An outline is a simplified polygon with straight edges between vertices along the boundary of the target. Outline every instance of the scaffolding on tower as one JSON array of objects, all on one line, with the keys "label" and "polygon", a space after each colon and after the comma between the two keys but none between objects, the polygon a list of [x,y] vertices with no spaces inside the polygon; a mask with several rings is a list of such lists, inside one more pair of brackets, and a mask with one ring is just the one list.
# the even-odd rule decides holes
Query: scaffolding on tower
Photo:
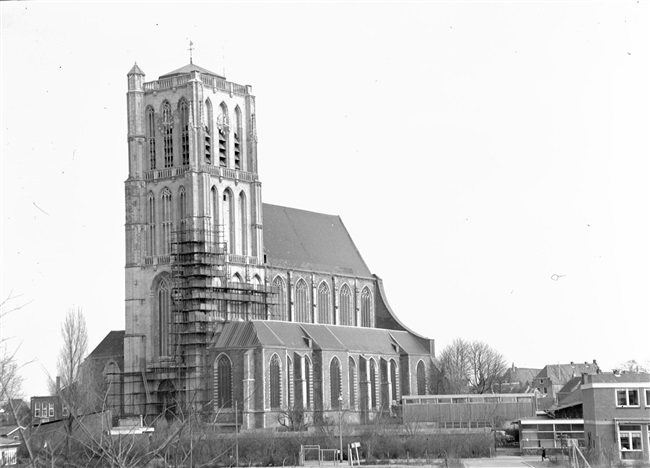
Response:
[{"label": "scaffolding on tower", "polygon": [[[170,350],[177,370],[176,374],[177,388],[184,396],[180,398],[186,408],[209,410],[209,403],[212,399],[209,389],[210,375],[209,346],[227,321],[243,321],[255,319],[265,320],[271,318],[273,306],[277,303],[277,294],[274,288],[265,285],[263,281],[253,281],[250,273],[263,269],[264,265],[255,257],[230,254],[221,228],[182,228],[172,233],[172,253],[171,257],[172,277],[172,315]],[[242,277],[233,275],[235,270],[247,272]]]}]

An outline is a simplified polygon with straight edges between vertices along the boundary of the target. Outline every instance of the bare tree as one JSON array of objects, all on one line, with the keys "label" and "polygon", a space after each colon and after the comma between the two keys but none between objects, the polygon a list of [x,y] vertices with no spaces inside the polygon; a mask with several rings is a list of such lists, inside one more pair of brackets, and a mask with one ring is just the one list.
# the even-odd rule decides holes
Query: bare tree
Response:
[{"label": "bare tree", "polygon": [[57,372],[61,379],[61,395],[68,407],[71,414],[75,414],[81,407],[83,390],[80,386],[81,367],[86,356],[88,343],[86,323],[82,308],[78,307],[76,308],[69,308],[61,328],[61,335],[63,340],[63,344],[60,350],[57,363]]},{"label": "bare tree", "polygon": [[650,361],[642,362],[641,363],[634,359],[622,363],[618,366],[620,370],[630,373],[646,373],[650,372]]},{"label": "bare tree", "polygon": [[483,393],[491,391],[493,385],[497,383],[506,368],[505,360],[501,354],[482,341],[471,342],[458,338],[440,352],[435,364],[437,369],[435,387],[447,394],[474,393]]}]

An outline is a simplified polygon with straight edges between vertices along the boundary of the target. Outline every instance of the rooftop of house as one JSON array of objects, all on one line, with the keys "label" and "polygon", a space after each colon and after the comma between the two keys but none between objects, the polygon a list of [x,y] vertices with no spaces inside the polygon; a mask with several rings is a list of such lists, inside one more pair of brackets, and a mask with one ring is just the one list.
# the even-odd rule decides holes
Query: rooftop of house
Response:
[{"label": "rooftop of house", "polygon": [[514,364],[504,373],[503,378],[504,382],[518,382],[524,384],[528,383],[532,383],[533,379],[538,375],[541,369],[537,368],[527,368],[515,367]]},{"label": "rooftop of house", "polygon": [[591,363],[586,362],[584,363],[556,364],[545,366],[535,378],[537,379],[548,378],[556,385],[563,385],[570,381],[573,378],[580,376],[584,373],[594,374],[598,371],[598,366],[595,362]]},{"label": "rooftop of house", "polygon": [[582,375],[582,384],[599,383],[650,383],[650,373],[620,372],[622,373],[608,373],[588,374]]}]

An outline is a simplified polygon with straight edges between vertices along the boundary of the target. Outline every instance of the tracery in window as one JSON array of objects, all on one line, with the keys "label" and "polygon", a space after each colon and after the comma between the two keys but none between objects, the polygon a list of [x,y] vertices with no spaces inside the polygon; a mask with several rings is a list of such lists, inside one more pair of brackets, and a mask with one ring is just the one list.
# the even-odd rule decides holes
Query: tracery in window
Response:
[{"label": "tracery in window", "polygon": [[341,288],[340,293],[340,301],[339,301],[341,325],[356,325],[354,318],[354,310],[352,306],[352,296],[351,291],[348,285],[344,284]]},{"label": "tracery in window", "polygon": [[287,407],[290,408],[294,405],[292,392],[293,386],[293,377],[294,371],[292,362],[291,357],[287,356],[286,389],[286,397]]},{"label": "tracery in window", "polygon": [[153,107],[148,107],[147,112],[147,117],[146,136],[148,148],[149,160],[149,169],[152,170],[156,169],[156,158],[155,135],[155,115]]},{"label": "tracery in window", "polygon": [[335,409],[339,409],[341,404],[339,398],[342,394],[341,384],[342,380],[341,375],[341,368],[339,360],[335,356],[332,360],[330,364],[330,398],[331,408]]},{"label": "tracery in window", "polygon": [[369,287],[364,287],[361,293],[361,327],[372,327],[372,298]]},{"label": "tracery in window", "polygon": [[163,250],[163,255],[169,255],[171,252],[171,235],[173,223],[172,204],[172,195],[169,189],[165,188],[162,193],[162,243],[161,247]]},{"label": "tracery in window", "polygon": [[296,284],[295,291],[296,289],[296,295],[294,304],[295,308],[296,317],[294,321],[296,322],[311,323],[311,314],[309,308],[309,293],[307,283],[301,278]]},{"label": "tracery in window", "polygon": [[222,102],[220,106],[221,114],[219,115],[217,124],[218,126],[219,152],[219,165],[222,167],[228,167],[228,143],[229,123],[228,110],[226,105]]},{"label": "tracery in window", "polygon": [[323,281],[320,284],[318,288],[318,323],[327,324],[333,324],[332,317],[330,301],[331,296],[330,289],[327,283]]},{"label": "tracery in window", "polygon": [[182,165],[189,165],[189,113],[188,104],[186,100],[182,99],[179,104],[179,108],[181,120],[181,147]]},{"label": "tracery in window", "polygon": [[248,255],[248,220],[247,209],[246,196],[244,192],[242,191],[239,196],[240,218],[241,223],[241,227],[239,231],[241,234],[241,255]]},{"label": "tracery in window", "polygon": [[148,202],[146,214],[147,222],[147,230],[146,255],[147,257],[151,257],[156,255],[156,222],[155,199],[154,195],[150,191],[148,198]]},{"label": "tracery in window", "polygon": [[161,121],[161,131],[163,135],[164,165],[165,169],[173,166],[173,118],[171,104],[166,100],[163,105]]},{"label": "tracery in window", "polygon": [[171,322],[170,309],[170,286],[166,277],[164,277],[159,280],[156,293],[157,301],[158,329],[158,352],[160,356],[165,356],[169,354],[170,322]]},{"label": "tracery in window", "polygon": [[419,361],[417,365],[416,375],[417,383],[417,395],[426,395],[426,373],[425,366],[423,361]]},{"label": "tracery in window", "polygon": [[349,368],[348,370],[349,374],[348,379],[349,377],[349,404],[350,408],[354,408],[356,405],[356,397],[355,393],[356,385],[356,364],[353,358],[349,356]]},{"label": "tracery in window", "polygon": [[398,375],[397,370],[397,364],[395,360],[391,359],[389,362],[390,396],[390,403],[392,406],[392,401],[396,401],[400,398],[397,392],[398,387],[397,382]]},{"label": "tracery in window", "polygon": [[241,111],[238,105],[235,109],[235,120],[234,143],[234,161],[235,169],[239,170],[242,169],[241,160],[241,148],[242,126]]},{"label": "tracery in window", "polygon": [[272,409],[276,409],[280,408],[281,404],[281,365],[280,360],[277,354],[274,354],[271,359],[270,366],[270,405]]},{"label": "tracery in window", "polygon": [[276,276],[273,281],[272,286],[277,288],[278,300],[273,318],[277,320],[288,321],[287,300],[287,292],[284,280],[280,276]]},{"label": "tracery in window", "polygon": [[233,404],[232,397],[232,365],[230,359],[225,355],[221,355],[217,360],[214,390],[215,396],[215,404],[218,409],[225,408],[232,408]]},{"label": "tracery in window", "polygon": [[205,113],[206,117],[205,132],[205,160],[206,164],[212,164],[212,143],[213,121],[213,111],[212,104],[209,98],[205,101]]},{"label": "tracery in window", "polygon": [[371,408],[378,408],[377,395],[377,370],[375,361],[372,358],[369,363],[370,367],[370,374],[369,378],[370,382],[370,394]]}]

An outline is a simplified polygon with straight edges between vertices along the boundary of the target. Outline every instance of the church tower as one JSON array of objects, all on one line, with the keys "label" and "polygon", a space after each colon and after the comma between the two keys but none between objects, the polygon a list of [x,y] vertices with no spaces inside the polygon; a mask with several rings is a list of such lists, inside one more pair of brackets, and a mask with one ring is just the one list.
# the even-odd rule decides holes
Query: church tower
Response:
[{"label": "church tower", "polygon": [[220,75],[191,63],[149,82],[137,64],[129,71],[127,96],[129,172],[125,185],[126,218],[125,229],[126,255],[126,320],[124,374],[124,409],[127,414],[157,414],[174,411],[177,406],[191,404],[199,410],[211,397],[211,379],[208,375],[207,346],[225,322],[269,318],[272,299],[265,275],[263,256],[261,184],[258,179],[255,119],[255,101],[251,87],[230,82]]}]

